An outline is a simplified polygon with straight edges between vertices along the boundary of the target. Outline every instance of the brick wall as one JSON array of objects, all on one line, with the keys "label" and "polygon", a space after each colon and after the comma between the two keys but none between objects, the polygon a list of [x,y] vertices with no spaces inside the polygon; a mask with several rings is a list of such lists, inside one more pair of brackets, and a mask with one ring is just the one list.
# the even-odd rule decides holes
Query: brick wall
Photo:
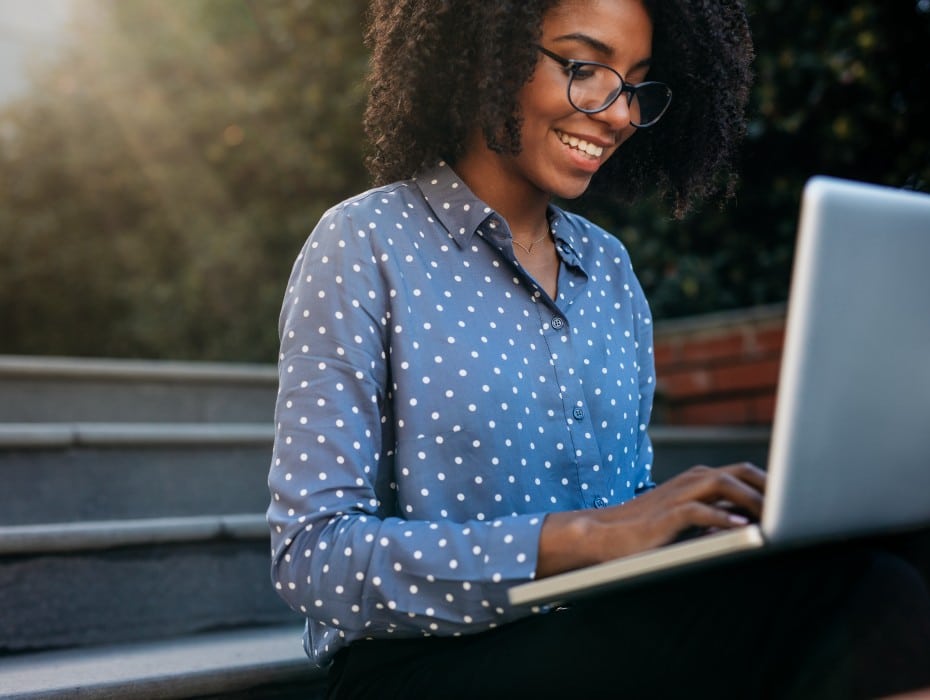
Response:
[{"label": "brick wall", "polygon": [[769,425],[772,420],[784,332],[785,306],[780,305],[754,308],[690,318],[656,322],[654,347],[657,370],[657,392],[653,422],[670,425]]}]

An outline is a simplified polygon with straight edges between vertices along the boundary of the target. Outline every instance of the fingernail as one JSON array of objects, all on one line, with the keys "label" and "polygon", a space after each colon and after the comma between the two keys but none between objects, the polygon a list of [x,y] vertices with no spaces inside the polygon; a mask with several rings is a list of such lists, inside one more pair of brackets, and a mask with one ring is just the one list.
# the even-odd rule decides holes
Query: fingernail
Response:
[{"label": "fingernail", "polygon": [[729,514],[728,517],[729,522],[735,525],[746,525],[749,523],[749,519],[741,515],[735,514]]}]

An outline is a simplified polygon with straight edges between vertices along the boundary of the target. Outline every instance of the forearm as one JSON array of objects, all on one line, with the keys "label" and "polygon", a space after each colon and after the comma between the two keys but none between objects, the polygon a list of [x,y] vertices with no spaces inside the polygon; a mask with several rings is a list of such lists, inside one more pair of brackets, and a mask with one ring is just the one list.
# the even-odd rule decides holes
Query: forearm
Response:
[{"label": "forearm", "polygon": [[537,557],[536,578],[542,578],[596,563],[598,559],[594,551],[594,539],[598,525],[590,515],[583,511],[548,513],[541,529]]}]

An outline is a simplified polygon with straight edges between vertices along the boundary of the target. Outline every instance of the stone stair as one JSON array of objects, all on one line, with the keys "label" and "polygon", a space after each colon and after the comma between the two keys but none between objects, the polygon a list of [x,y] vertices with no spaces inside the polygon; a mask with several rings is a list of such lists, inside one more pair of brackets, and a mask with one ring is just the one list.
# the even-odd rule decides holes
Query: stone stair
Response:
[{"label": "stone stair", "polygon": [[[276,374],[272,366],[0,356],[0,697],[63,698],[322,697],[322,674],[305,660],[300,643],[302,621],[277,598],[270,583],[268,535],[263,515],[267,504],[266,476],[271,450]],[[746,458],[764,464],[769,431],[761,428],[681,428],[657,426],[652,430],[659,481],[694,463],[719,464]]]},{"label": "stone stair", "polygon": [[191,363],[0,357],[0,611],[0,697],[196,697],[209,693],[229,698],[245,691],[257,697],[315,696],[321,692],[320,673],[308,664],[301,648],[301,620],[281,603],[270,586],[268,531],[264,521],[276,378],[273,367]]}]

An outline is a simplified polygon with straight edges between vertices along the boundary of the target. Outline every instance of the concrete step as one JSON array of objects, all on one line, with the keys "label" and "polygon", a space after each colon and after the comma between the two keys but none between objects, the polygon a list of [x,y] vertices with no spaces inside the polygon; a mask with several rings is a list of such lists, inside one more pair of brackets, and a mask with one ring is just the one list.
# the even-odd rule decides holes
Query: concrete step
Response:
[{"label": "concrete step", "polygon": [[75,421],[100,422],[272,422],[277,383],[276,369],[271,365],[65,358],[45,357],[0,356],[0,422],[52,422]]},{"label": "concrete step", "polygon": [[11,700],[70,700],[74,698],[89,700],[142,700],[205,697],[322,700],[325,688],[324,673],[310,665],[302,650],[300,625],[288,624],[280,626],[247,628],[143,643],[111,645],[85,649],[45,652],[0,659],[0,695]]},{"label": "concrete step", "polygon": [[[299,622],[274,594],[269,578],[268,536],[263,516],[268,497],[266,482],[273,435],[272,413],[276,379],[273,367],[147,362],[0,357],[0,611],[0,656],[67,647],[126,644],[228,628]],[[651,431],[656,451],[656,479],[662,480],[695,463],[718,464],[747,459],[764,464],[768,430],[682,429],[658,427]],[[110,697],[131,697],[121,685]],[[223,690],[199,689],[201,695]],[[95,693],[109,687],[102,680]]]},{"label": "concrete step", "polygon": [[55,542],[56,525],[2,528],[0,542],[0,654],[49,649],[150,640],[226,628],[299,621],[299,616],[283,605],[270,584],[268,535],[261,514],[219,517],[212,523],[203,518],[101,523],[61,526],[62,538]]},{"label": "concrete step", "polygon": [[258,513],[266,510],[268,497],[266,482],[274,430],[272,424],[115,424],[76,423],[72,424],[0,424],[0,474],[4,487],[0,492],[0,525],[20,525],[89,520],[90,521],[231,513]]},{"label": "concrete step", "polygon": [[0,526],[0,556],[19,555],[43,555],[51,553],[68,553],[98,551],[130,546],[220,540],[262,540],[268,537],[268,528],[264,513],[185,517],[62,523],[12,526]]}]

